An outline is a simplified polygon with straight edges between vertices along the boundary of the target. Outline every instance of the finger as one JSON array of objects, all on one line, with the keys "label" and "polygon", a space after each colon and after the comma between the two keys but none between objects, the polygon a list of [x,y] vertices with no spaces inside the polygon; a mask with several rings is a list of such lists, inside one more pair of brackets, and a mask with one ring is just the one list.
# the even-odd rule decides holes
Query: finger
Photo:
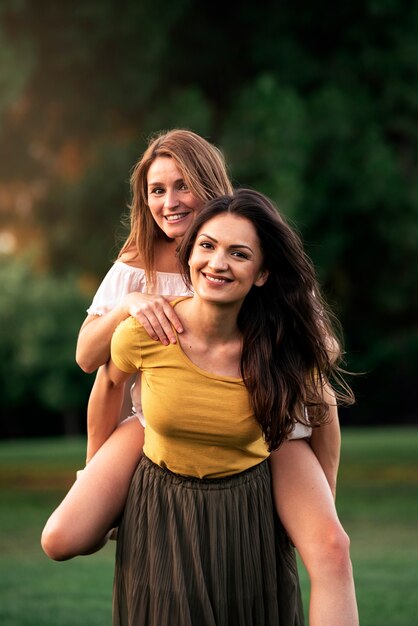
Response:
[{"label": "finger", "polygon": [[183,331],[183,327],[181,322],[172,306],[169,305],[163,308],[167,319],[172,327],[174,327],[178,333],[182,333]]},{"label": "finger", "polygon": [[[161,341],[160,336],[158,334],[155,329],[156,319],[153,323],[149,321],[149,319],[141,313],[135,316],[140,323],[151,338],[156,341]],[[166,346],[168,342],[166,337],[164,342],[162,341]]]},{"label": "finger", "polygon": [[145,329],[152,338],[158,340],[165,345],[176,342],[175,334],[171,325],[163,311],[155,311],[153,312],[149,311],[146,316],[143,311],[140,320]]},{"label": "finger", "polygon": [[177,341],[173,326],[179,333],[183,332],[183,327],[172,306],[164,300],[163,302],[163,306],[159,306],[159,303],[155,302],[153,304],[153,308],[149,308],[140,312],[142,316],[147,318],[147,323],[153,328],[153,332],[157,335],[159,340],[166,346],[168,342],[173,344]]},{"label": "finger", "polygon": [[159,318],[160,325],[168,341],[173,344],[177,341],[175,333],[173,329],[173,327],[169,320],[164,313]]},{"label": "finger", "polygon": [[[176,343],[176,336],[171,323],[169,316],[172,316],[172,307],[168,303],[163,308],[156,307],[151,311],[147,313],[148,321],[153,327],[154,332],[158,335],[160,341],[166,345],[168,343]],[[177,321],[179,321],[176,315]]]}]

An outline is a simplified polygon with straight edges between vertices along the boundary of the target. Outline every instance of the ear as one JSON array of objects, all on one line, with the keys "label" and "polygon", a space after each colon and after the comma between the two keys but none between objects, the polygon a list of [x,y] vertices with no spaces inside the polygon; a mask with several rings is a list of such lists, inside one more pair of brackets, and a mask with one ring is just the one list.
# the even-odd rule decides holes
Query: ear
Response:
[{"label": "ear", "polygon": [[262,270],[258,275],[258,276],[254,283],[255,286],[259,287],[263,286],[266,282],[269,276],[269,271],[267,270]]}]

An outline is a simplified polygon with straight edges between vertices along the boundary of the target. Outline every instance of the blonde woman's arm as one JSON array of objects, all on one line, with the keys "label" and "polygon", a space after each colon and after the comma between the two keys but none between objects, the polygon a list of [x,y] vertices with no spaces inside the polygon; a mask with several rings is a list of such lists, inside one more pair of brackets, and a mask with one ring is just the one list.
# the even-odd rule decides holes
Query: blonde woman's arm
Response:
[{"label": "blonde woman's arm", "polygon": [[78,338],[76,352],[76,360],[79,366],[86,372],[91,373],[108,361],[110,354],[110,344],[113,333],[118,324],[130,316],[135,317],[143,326],[152,339],[159,340],[165,345],[176,342],[173,326],[180,334],[183,329],[179,319],[170,303],[174,296],[165,296],[146,294],[138,292],[131,292],[125,296],[121,302],[105,315],[88,315],[82,326]]}]

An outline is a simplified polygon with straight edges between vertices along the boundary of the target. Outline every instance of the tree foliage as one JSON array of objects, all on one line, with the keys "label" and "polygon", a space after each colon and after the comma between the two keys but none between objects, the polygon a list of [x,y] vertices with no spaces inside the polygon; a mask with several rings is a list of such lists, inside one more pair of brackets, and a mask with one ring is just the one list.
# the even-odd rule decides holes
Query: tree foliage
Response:
[{"label": "tree foliage", "polygon": [[[80,419],[92,381],[75,364],[75,345],[79,327],[84,317],[87,300],[73,276],[63,274],[59,278],[34,271],[26,259],[18,261],[3,262],[0,267],[0,283],[2,287],[2,296],[0,304],[0,388],[2,411],[1,434],[39,434],[62,433],[73,434],[80,431],[83,424]],[[51,417],[55,414],[60,415],[60,420],[52,424]]]},{"label": "tree foliage", "polygon": [[418,330],[418,180],[416,176],[418,148],[418,3],[405,0],[372,0],[321,4],[264,2],[262,8],[253,2],[231,3],[229,13],[218,0],[202,1],[75,0],[65,4],[47,0],[4,0],[0,9],[0,48],[8,60],[0,75],[0,157],[3,163],[0,187],[16,180],[26,184],[34,197],[31,218],[43,234],[49,271],[57,276],[90,274],[98,281],[115,255],[124,231],[119,228],[129,200],[129,173],[152,131],[179,126],[191,128],[223,147],[235,184],[252,186],[270,195],[301,231],[325,291],[343,321],[349,369],[367,372],[353,382],[359,392],[358,419],[372,421],[410,418],[414,414],[413,391],[417,372]]}]

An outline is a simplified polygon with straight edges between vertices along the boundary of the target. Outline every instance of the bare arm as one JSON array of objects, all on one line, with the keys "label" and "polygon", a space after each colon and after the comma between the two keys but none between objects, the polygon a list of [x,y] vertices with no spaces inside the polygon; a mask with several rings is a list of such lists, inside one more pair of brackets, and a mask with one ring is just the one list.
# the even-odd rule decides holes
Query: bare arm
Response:
[{"label": "bare arm", "polygon": [[[115,384],[110,378],[108,364],[99,367],[89,400],[87,414],[87,433],[88,437],[86,463],[90,461],[97,451],[111,435],[118,425],[121,408],[123,400],[125,387],[123,377],[119,383]],[[127,374],[125,379],[129,378],[129,374]]]},{"label": "bare arm", "polygon": [[76,354],[76,361],[81,368],[89,374],[108,361],[110,354],[110,344],[113,333],[118,324],[131,315],[141,323],[152,339],[159,340],[164,344],[175,343],[176,339],[172,326],[172,324],[179,333],[183,331],[181,323],[169,302],[175,298],[133,292],[126,296],[118,306],[105,315],[101,316],[88,316],[81,327],[77,343]]},{"label": "bare arm", "polygon": [[341,437],[337,406],[335,395],[328,383],[324,388],[324,398],[329,406],[329,422],[318,428],[313,429],[310,442],[311,447],[321,466],[335,498],[336,492],[337,477],[340,459]]},{"label": "bare arm", "polygon": [[85,372],[90,373],[94,372],[100,366],[107,362],[110,356],[110,344],[113,333],[118,324],[128,317],[129,314],[121,307],[116,307],[104,316],[97,316],[89,315],[85,320],[80,330],[77,342],[76,353],[76,360],[78,364]]}]

